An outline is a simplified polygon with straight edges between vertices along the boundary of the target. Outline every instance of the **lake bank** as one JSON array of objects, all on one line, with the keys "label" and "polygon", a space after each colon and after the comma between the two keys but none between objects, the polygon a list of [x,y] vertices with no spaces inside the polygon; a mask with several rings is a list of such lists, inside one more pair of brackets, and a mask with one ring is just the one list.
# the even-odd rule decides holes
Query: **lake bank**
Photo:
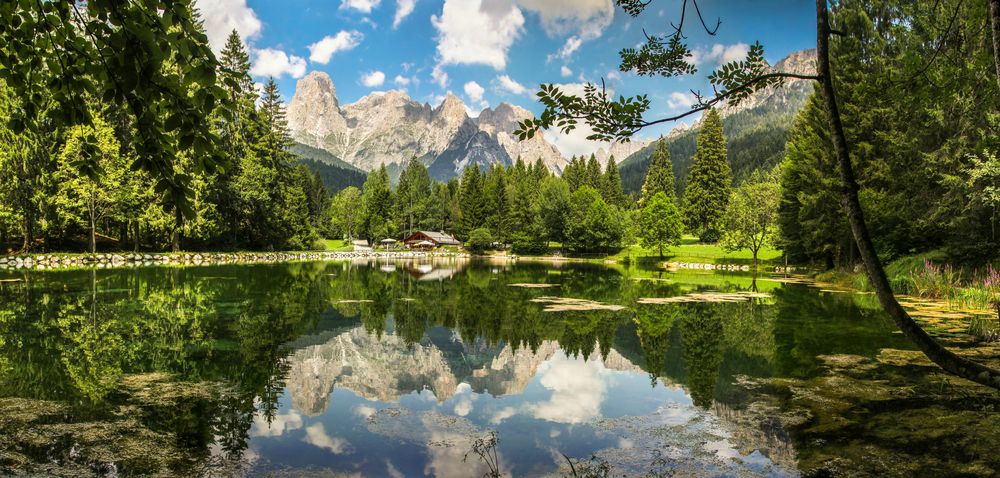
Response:
[{"label": "lake bank", "polygon": [[23,269],[45,270],[81,268],[108,268],[165,265],[186,266],[231,264],[260,264],[305,261],[344,260],[367,258],[411,259],[418,258],[469,258],[468,254],[453,252],[383,251],[372,251],[319,251],[297,252],[191,252],[169,253],[119,253],[73,254],[61,253],[24,255],[0,257],[0,269],[14,270]]}]

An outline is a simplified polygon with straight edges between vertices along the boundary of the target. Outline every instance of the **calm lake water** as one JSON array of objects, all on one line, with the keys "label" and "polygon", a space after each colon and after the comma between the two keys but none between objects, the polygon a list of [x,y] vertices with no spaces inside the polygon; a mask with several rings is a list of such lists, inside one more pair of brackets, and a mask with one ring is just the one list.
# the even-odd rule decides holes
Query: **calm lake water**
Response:
[{"label": "calm lake water", "polygon": [[[862,456],[876,446],[922,457],[952,452],[957,462],[968,461],[942,443],[930,451],[902,432],[887,438],[843,429],[802,432],[802,421],[823,420],[817,412],[793,412],[783,397],[830,372],[828,355],[873,361],[885,349],[911,349],[869,298],[765,278],[714,273],[672,273],[591,265],[494,264],[475,262],[325,263],[0,273],[0,473],[68,475],[483,476],[495,462],[502,473],[517,476],[561,476],[573,468],[595,471],[605,462],[630,475],[799,476],[802,462],[841,440]],[[779,379],[795,385],[765,403],[756,399]],[[951,462],[938,460],[937,470],[960,472]],[[472,453],[478,438],[490,460]],[[837,417],[855,415],[847,399]],[[904,405],[925,411],[929,404]]]}]

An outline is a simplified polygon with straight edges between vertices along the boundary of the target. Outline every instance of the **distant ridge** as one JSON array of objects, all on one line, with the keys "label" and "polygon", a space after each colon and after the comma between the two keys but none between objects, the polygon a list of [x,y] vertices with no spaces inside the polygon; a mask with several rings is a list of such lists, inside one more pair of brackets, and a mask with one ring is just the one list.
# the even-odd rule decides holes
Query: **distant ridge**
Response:
[{"label": "distant ridge", "polygon": [[[811,81],[790,78],[780,88],[769,88],[758,92],[734,107],[724,104],[719,109],[728,143],[728,151],[735,181],[740,182],[758,169],[771,169],[782,160],[785,146],[796,115],[801,110],[813,89]],[[691,127],[679,126],[666,137],[679,193],[686,185],[688,168],[695,151],[697,135],[700,130],[700,121]],[[628,157],[619,167],[625,192],[639,193],[650,161],[653,145],[649,145]],[[772,70],[805,74],[814,74],[816,54],[814,48],[793,53],[775,64]]]}]

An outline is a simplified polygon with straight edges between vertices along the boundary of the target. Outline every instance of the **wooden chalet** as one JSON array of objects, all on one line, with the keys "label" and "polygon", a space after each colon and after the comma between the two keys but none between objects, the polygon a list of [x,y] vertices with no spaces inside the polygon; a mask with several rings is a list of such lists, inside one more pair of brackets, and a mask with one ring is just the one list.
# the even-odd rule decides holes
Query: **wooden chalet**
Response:
[{"label": "wooden chalet", "polygon": [[421,231],[416,231],[404,239],[406,246],[410,248],[434,248],[444,246],[458,246],[462,244],[452,235],[443,232]]}]

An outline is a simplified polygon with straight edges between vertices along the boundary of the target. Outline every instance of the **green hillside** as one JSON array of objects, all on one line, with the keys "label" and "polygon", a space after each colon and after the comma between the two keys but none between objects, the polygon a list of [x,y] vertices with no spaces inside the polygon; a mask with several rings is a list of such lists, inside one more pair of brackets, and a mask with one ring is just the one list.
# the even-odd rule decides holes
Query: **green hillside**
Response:
[{"label": "green hillside", "polygon": [[[785,145],[796,114],[804,105],[811,88],[807,83],[800,83],[769,96],[753,107],[723,116],[724,131],[728,142],[728,154],[735,182],[740,182],[759,168],[772,168],[782,160]],[[687,174],[695,149],[699,127],[679,133],[667,139],[678,192],[682,195],[687,179]],[[627,193],[636,194],[641,188],[655,143],[628,157],[619,167],[624,189]]]}]

